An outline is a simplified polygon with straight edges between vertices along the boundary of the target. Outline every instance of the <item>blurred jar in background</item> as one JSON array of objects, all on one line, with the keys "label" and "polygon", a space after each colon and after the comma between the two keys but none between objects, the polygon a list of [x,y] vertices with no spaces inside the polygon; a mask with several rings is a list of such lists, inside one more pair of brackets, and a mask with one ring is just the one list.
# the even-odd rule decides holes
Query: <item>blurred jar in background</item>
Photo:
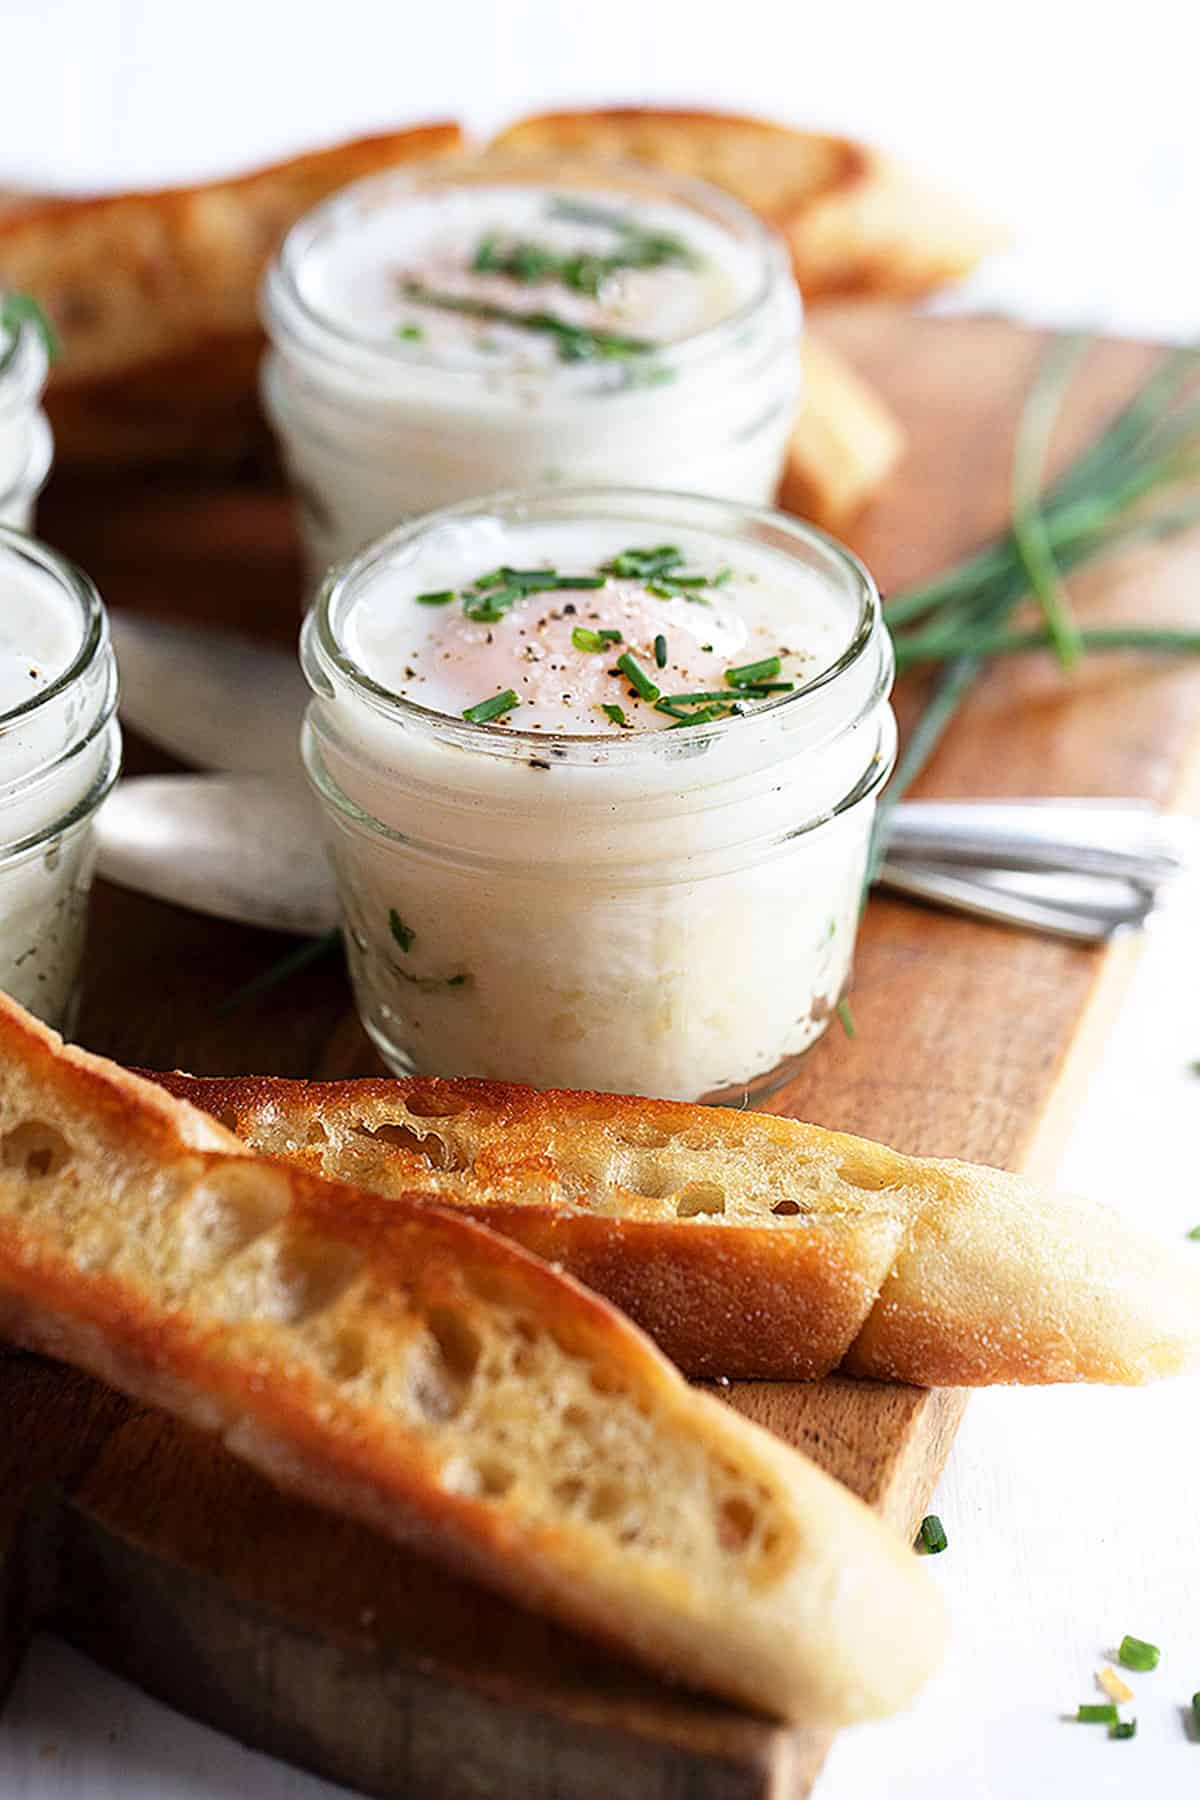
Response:
[{"label": "blurred jar in background", "polygon": [[751,504],[774,495],[799,396],[801,304],[783,248],[756,217],[717,189],[633,165],[536,158],[488,159],[369,178],[316,207],[291,230],[263,286],[263,316],[272,345],[263,368],[263,396],[291,475],[312,577],[410,516],[486,492],[528,484],[608,482],[700,492]]}]

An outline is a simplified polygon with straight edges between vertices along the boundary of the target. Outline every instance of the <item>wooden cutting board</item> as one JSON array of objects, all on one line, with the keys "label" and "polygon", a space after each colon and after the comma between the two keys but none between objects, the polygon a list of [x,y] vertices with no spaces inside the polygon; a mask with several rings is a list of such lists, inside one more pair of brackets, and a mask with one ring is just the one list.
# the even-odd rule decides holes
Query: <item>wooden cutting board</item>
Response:
[{"label": "wooden cutting board", "polygon": [[[420,1800],[519,1794],[526,1800],[797,1800],[810,1792],[828,1742],[672,1688],[372,1537],[282,1497],[202,1437],[48,1362],[8,1352],[0,1361],[0,1694],[34,1628],[51,1628],[167,1701],[255,1745],[375,1795]],[[833,1028],[771,1107],[923,1151],[1029,1167],[1048,1157],[1096,1045],[1125,960],[877,898],[864,921],[853,1002],[857,1036]],[[220,1001],[285,950],[287,941],[226,926],[101,886],[95,894],[81,1042],[133,1064],[332,1077],[374,1068],[333,957],[227,1017]],[[995,528],[1004,514],[1011,429],[1040,346],[1035,335],[1000,321],[941,322],[871,307],[832,316],[827,330],[889,394],[913,433],[904,470],[855,533],[855,544],[891,588],[939,567]],[[921,790],[940,795],[1131,794],[1170,804],[1197,763],[1200,665],[1097,658],[1068,683],[1042,658],[997,668],[956,724]],[[43,533],[89,568],[111,606],[221,620],[279,638],[294,636],[299,576],[285,500],[250,470],[237,486],[164,475],[143,483],[55,484],[42,512]],[[726,1389],[730,1403],[806,1450],[908,1535],[925,1509],[963,1410],[961,1395],[832,1379],[813,1386],[753,1383]],[[1197,619],[1200,547],[1194,537],[1079,581],[1075,593],[1089,619]],[[1094,353],[1073,396],[1060,450],[1079,443],[1147,369],[1151,352],[1107,343]],[[131,743],[132,771],[169,766]]]}]

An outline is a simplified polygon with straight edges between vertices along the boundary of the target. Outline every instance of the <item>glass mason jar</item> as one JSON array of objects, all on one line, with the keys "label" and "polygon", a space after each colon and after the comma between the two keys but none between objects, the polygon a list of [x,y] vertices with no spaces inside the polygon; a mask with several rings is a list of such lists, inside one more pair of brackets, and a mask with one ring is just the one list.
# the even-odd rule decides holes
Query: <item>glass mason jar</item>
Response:
[{"label": "glass mason jar", "polygon": [[[638,166],[522,156],[385,173],[352,186],[309,212],[289,233],[264,283],[262,310],[271,345],[263,366],[262,393],[291,477],[312,580],[403,520],[495,489],[555,482],[666,486],[760,504],[773,499],[799,398],[801,305],[784,247],[756,217],[720,190]],[[669,343],[642,363],[547,361],[544,367],[486,366],[486,358],[435,354],[402,336],[368,336],[341,323],[312,296],[309,270],[391,211],[401,219],[405,205],[476,188],[515,186],[571,196],[598,190],[635,204],[665,203],[691,213],[746,271],[746,297],[714,325]]]},{"label": "glass mason jar", "polygon": [[40,331],[32,319],[22,319],[7,336],[0,330],[0,524],[32,529],[36,500],[48,476],[52,460],[53,442],[49,423],[40,403],[48,372],[48,353]]},{"label": "glass mason jar", "polygon": [[[0,663],[6,658],[9,674],[20,673],[19,649],[32,638],[34,616],[56,641],[61,672],[20,703],[8,705],[13,686],[5,687],[7,710],[0,711],[0,988],[58,1029],[69,1031],[74,1023],[94,852],[92,823],[97,809],[116,781],[120,763],[116,667],[106,616],[96,589],[82,572],[42,544],[10,528],[0,526]],[[28,638],[22,632],[20,609],[27,610]]]},{"label": "glass mason jar", "polygon": [[[688,1099],[735,1100],[768,1092],[824,1030],[849,978],[876,798],[895,760],[891,648],[874,582],[851,553],[817,530],[776,512],[672,493],[594,489],[499,496],[401,527],[328,578],[305,624],[301,653],[312,696],[303,735],[304,764],[322,806],[341,902],[359,1014],[389,1067],[400,1073],[456,1074]],[[691,529],[726,539],[729,559],[756,546],[776,552],[811,597],[815,575],[845,648],[793,691],[743,716],[677,730],[578,735],[471,724],[400,698],[377,683],[347,654],[345,625],[359,595],[440,524],[476,515],[511,523],[601,521],[644,528],[648,542]]]}]

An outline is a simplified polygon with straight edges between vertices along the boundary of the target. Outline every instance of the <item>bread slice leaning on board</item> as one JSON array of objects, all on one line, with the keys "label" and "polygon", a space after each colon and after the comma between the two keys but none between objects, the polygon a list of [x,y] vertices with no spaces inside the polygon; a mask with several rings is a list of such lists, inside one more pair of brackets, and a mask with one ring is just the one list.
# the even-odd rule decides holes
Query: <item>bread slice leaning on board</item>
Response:
[{"label": "bread slice leaning on board", "polygon": [[885,153],[848,139],[737,114],[672,108],[617,107],[538,114],[512,123],[493,140],[490,148],[508,153],[564,153],[635,161],[700,179],[727,190],[774,226],[789,247],[798,283],[806,299],[919,295],[964,275],[1006,240],[993,221],[974,204],[910,171]]},{"label": "bread slice leaning on board", "polygon": [[47,309],[63,351],[52,369],[46,400],[60,463],[105,469],[175,458],[221,461],[244,454],[263,434],[257,406],[257,371],[265,340],[258,318],[258,289],[264,270],[289,227],[314,204],[361,177],[416,161],[423,163],[460,153],[465,141],[457,123],[443,121],[357,139],[204,185],[99,196],[30,196],[0,212],[0,288],[29,292]]},{"label": "bread slice leaning on board", "polygon": [[809,1379],[834,1371],[932,1385],[1090,1381],[1135,1384],[1180,1371],[1200,1353],[1200,1273],[1098,1205],[1052,1197],[1027,1180],[992,1168],[906,1156],[869,1141],[771,1115],[592,1093],[550,1092],[471,1080],[366,1080],[316,1084],[268,1078],[204,1079],[156,1076],[172,1092],[213,1113],[255,1150],[389,1195],[415,1195],[459,1208],[560,1266],[628,1312],[688,1375]]},{"label": "bread slice leaning on board", "polygon": [[941,1604],[917,1558],[852,1495],[797,1452],[687,1383],[633,1325],[584,1288],[460,1215],[369,1194],[257,1157],[206,1115],[105,1061],[76,1050],[0,997],[0,1334],[80,1367],[221,1437],[228,1448],[289,1489],[383,1531],[669,1675],[777,1717],[833,1725],[893,1711],[916,1691],[938,1657],[944,1632]]}]

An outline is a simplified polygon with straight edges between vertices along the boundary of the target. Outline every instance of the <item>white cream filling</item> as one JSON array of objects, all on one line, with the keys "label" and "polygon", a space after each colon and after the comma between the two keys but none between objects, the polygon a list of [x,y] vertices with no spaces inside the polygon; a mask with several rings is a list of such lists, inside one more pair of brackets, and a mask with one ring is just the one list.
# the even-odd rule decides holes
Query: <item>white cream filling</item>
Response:
[{"label": "white cream filling", "polygon": [[[738,699],[727,673],[779,658],[762,680],[800,684],[834,660],[847,641],[846,623],[831,614],[820,580],[764,552],[732,551],[721,539],[692,532],[674,534],[669,547],[681,555],[655,580],[604,572],[623,551],[661,547],[643,526],[554,523],[507,528],[493,518],[444,523],[418,539],[406,559],[381,570],[345,622],[344,646],[361,668],[390,692],[451,717],[506,690],[516,694],[518,705],[502,717],[521,731],[619,734],[624,730],[668,730],[676,720],[641,697],[616,661],[627,654],[661,694],[714,693]],[[475,585],[505,566],[603,582],[600,588],[532,591],[492,618],[488,593],[511,592],[511,584]],[[620,633],[602,649],[580,647],[576,635]],[[605,715],[604,704],[621,706],[626,726]],[[434,605],[428,597],[447,593],[454,598]]]},{"label": "white cream filling", "polygon": [[[407,284],[523,314],[550,313],[570,325],[634,336],[664,347],[720,322],[752,295],[755,277],[753,263],[731,237],[698,214],[664,202],[633,202],[619,192],[592,192],[576,197],[567,190],[508,185],[467,186],[411,197],[398,207],[346,214],[344,226],[315,245],[299,273],[300,293],[313,311],[352,333],[381,344],[399,345],[415,360],[445,361],[482,370],[543,369],[562,362],[553,332],[527,329],[502,320],[469,317],[410,295]],[[530,281],[474,268],[479,252],[489,241],[496,256],[530,245],[560,260],[620,257],[631,233],[670,235],[686,254],[654,266],[613,268],[592,295],[552,271]],[[574,200],[626,222],[628,231],[559,215]]]}]

